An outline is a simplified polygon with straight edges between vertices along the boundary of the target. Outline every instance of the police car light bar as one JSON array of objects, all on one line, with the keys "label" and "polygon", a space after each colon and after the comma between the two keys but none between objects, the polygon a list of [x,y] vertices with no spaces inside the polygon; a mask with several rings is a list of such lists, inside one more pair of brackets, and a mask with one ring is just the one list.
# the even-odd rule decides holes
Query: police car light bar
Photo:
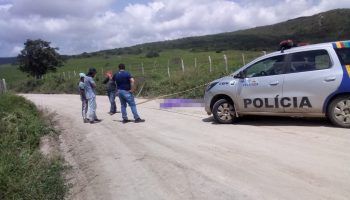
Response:
[{"label": "police car light bar", "polygon": [[279,49],[283,54],[284,50],[294,48],[292,47],[297,47],[309,45],[309,43],[307,42],[303,42],[296,44],[294,44],[293,40],[289,39],[287,40],[283,40],[285,41],[280,42],[280,49]]},{"label": "police car light bar", "polygon": [[287,40],[283,40],[285,41],[280,42],[280,49],[281,53],[284,53],[284,50],[289,49],[295,46],[293,41],[289,39]]}]

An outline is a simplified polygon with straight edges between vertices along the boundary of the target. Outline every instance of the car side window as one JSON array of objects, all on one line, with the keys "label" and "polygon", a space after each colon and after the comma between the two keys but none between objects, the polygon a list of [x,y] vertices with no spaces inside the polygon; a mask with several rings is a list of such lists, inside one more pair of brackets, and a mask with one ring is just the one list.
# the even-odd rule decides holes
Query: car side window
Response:
[{"label": "car side window", "polygon": [[285,56],[283,55],[279,55],[281,56],[277,56],[265,59],[254,64],[249,67],[243,71],[246,78],[255,77],[267,76],[283,74],[285,70],[284,69],[284,63],[285,65],[284,58]]},{"label": "car side window", "polygon": [[308,51],[295,53],[291,54],[291,61],[288,69],[289,73],[294,73],[311,71],[327,69],[331,67],[332,63],[329,55],[327,51],[325,50],[311,50],[313,51]]},{"label": "car side window", "polygon": [[343,65],[349,65],[350,63],[350,48],[345,48],[341,49],[337,49],[336,51],[340,60]]}]

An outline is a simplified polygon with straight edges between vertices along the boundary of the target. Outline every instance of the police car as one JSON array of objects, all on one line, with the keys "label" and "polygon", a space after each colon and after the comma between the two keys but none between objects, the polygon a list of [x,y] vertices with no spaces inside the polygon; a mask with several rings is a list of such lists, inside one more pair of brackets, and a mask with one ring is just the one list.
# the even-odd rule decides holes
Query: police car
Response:
[{"label": "police car", "polygon": [[[249,115],[297,116],[306,117],[328,117],[333,124],[341,127],[350,128],[350,41],[337,42],[309,45],[298,47],[291,47],[294,45],[284,45],[281,50],[258,58],[235,72],[231,75],[214,81],[209,84],[206,90],[204,98],[206,111],[210,116],[212,113],[216,122],[225,124],[232,123],[240,116]],[[287,41],[288,44],[293,42]]]}]

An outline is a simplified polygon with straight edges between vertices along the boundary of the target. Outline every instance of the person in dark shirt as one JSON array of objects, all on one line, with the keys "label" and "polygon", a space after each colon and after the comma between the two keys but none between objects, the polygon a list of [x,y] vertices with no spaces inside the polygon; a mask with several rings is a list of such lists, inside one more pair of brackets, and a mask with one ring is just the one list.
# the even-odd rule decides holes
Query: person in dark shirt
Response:
[{"label": "person in dark shirt", "polygon": [[116,96],[116,84],[114,80],[113,79],[112,75],[112,71],[108,71],[106,74],[106,78],[103,82],[103,84],[106,84],[107,95],[109,99],[111,106],[110,104],[110,109],[109,114],[112,115],[116,113],[117,113],[117,109],[115,100]]},{"label": "person in dark shirt", "polygon": [[113,76],[113,80],[116,82],[118,90],[119,97],[121,104],[121,109],[123,121],[123,123],[131,122],[128,119],[126,109],[128,103],[135,119],[135,123],[144,122],[145,122],[145,120],[140,118],[137,111],[133,93],[135,90],[135,81],[131,74],[125,70],[125,65],[120,63],[119,68],[119,72],[118,72]]}]

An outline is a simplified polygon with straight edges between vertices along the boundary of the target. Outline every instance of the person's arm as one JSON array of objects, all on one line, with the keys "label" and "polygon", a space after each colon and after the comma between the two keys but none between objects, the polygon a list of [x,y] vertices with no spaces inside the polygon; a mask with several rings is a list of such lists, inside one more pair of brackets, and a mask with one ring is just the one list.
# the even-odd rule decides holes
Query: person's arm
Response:
[{"label": "person's arm", "polygon": [[130,80],[131,90],[129,91],[133,93],[136,89],[135,86],[135,82],[134,78],[131,77],[129,80]]},{"label": "person's arm", "polygon": [[110,78],[109,77],[105,77],[107,78],[101,83],[106,84],[109,82]]},{"label": "person's arm", "polygon": [[91,85],[94,90],[96,87],[96,83],[95,82],[91,82]]},{"label": "person's arm", "polygon": [[96,88],[96,84],[94,80],[91,78],[90,83],[91,86],[94,90]]}]

